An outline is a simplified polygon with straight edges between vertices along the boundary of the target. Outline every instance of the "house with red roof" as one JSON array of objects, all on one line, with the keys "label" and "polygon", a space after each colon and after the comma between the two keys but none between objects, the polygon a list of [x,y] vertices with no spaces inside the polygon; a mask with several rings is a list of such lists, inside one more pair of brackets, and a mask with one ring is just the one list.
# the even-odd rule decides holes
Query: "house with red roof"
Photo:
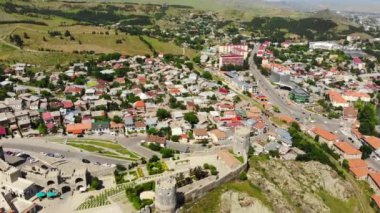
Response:
[{"label": "house with red roof", "polygon": [[332,90],[328,91],[328,93],[329,99],[333,106],[336,107],[348,107],[349,105],[349,104],[341,95],[341,94],[336,91]]},{"label": "house with red roof", "polygon": [[133,105],[134,109],[135,109],[139,112],[145,112],[146,108],[145,110],[145,105],[144,101],[136,101]]},{"label": "house with red roof", "polygon": [[380,210],[380,194],[375,194],[371,196],[371,199],[372,201],[375,205],[376,212],[379,212]]},{"label": "house with red roof", "polygon": [[334,144],[333,149],[343,158],[348,160],[351,159],[360,159],[362,154],[362,153],[351,144],[347,142],[343,141],[338,141],[340,142],[334,142]]},{"label": "house with red roof", "polygon": [[342,97],[347,101],[351,102],[355,102],[360,100],[364,102],[370,102],[371,98],[367,93],[365,93],[357,91],[347,90],[348,91],[344,91]]},{"label": "house with red roof", "polygon": [[91,130],[92,128],[92,123],[90,122],[81,122],[83,123],[69,124],[66,127],[66,132],[69,134],[73,134],[77,135],[86,133],[86,132]]},{"label": "house with red roof", "polygon": [[67,110],[73,110],[74,109],[74,105],[72,101],[70,100],[64,100],[66,101],[62,101],[63,108]]},{"label": "house with red roof", "polygon": [[116,78],[115,77],[114,82],[116,82],[120,84],[125,84],[125,82],[126,82],[124,77],[119,77],[121,78]]},{"label": "house with red roof", "polygon": [[338,136],[322,128],[318,127],[313,127],[309,132],[312,137],[319,136],[319,141],[323,143],[327,143],[330,148],[333,147],[334,141],[335,143],[338,139]]},{"label": "house with red roof", "polygon": [[218,106],[218,110],[221,111],[225,111],[234,110],[235,108],[233,105],[229,104],[219,104]]},{"label": "house with red roof", "polygon": [[224,95],[228,95],[229,91],[227,88],[223,87],[220,87],[222,88],[218,88],[220,89],[218,90],[220,94]]},{"label": "house with red roof", "polygon": [[84,89],[80,87],[76,86],[66,86],[64,91],[65,95],[71,95],[73,96],[80,95]]},{"label": "house with red roof", "polygon": [[377,150],[380,149],[380,138],[373,136],[366,136],[363,138],[365,143],[370,146],[373,150]]},{"label": "house with red roof", "polygon": [[165,137],[161,137],[157,135],[148,135],[146,139],[146,142],[149,143],[155,143],[161,146],[161,147],[165,147],[166,143],[166,139]]},{"label": "house with red roof", "polygon": [[371,187],[377,194],[380,193],[380,172],[370,172],[367,179],[369,184]]},{"label": "house with red roof", "polygon": [[343,117],[345,120],[354,121],[357,119],[358,112],[359,111],[352,106],[348,106],[350,107],[345,107],[343,110]]},{"label": "house with red roof", "polygon": [[353,57],[352,64],[353,68],[356,69],[362,70],[365,69],[365,64],[359,57],[355,57],[354,59]]},{"label": "house with red roof", "polygon": [[255,134],[257,135],[261,135],[266,133],[268,129],[268,127],[264,122],[260,121],[258,122],[256,122],[253,126],[252,128]]},{"label": "house with red roof", "polygon": [[369,171],[368,167],[367,162],[361,159],[350,159],[349,161],[348,159],[348,164],[350,172],[353,174],[356,179],[360,180],[364,180],[367,178]]}]

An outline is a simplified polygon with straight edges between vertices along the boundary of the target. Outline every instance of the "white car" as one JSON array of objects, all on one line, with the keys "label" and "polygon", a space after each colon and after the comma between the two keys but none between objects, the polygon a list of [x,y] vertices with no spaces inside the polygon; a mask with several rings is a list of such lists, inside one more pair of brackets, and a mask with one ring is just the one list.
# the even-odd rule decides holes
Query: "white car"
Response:
[{"label": "white car", "polygon": [[38,162],[39,160],[31,158],[29,159],[29,163],[32,163],[30,164]]}]

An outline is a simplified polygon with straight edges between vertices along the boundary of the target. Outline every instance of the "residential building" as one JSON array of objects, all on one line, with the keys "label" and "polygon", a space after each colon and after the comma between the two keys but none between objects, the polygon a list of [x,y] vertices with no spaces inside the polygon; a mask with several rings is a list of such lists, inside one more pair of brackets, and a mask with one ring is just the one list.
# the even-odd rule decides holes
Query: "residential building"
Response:
[{"label": "residential building", "polygon": [[338,141],[340,142],[334,142],[334,146],[333,147],[336,152],[343,158],[348,160],[351,159],[360,159],[362,154],[361,152],[352,145],[350,143],[342,141]]},{"label": "residential building", "polygon": [[165,137],[161,137],[156,135],[148,135],[146,139],[146,142],[149,143],[155,143],[161,146],[161,147],[165,147],[166,143],[166,141]]},{"label": "residential building", "polygon": [[368,167],[367,162],[361,159],[350,159],[349,161],[348,159],[348,164],[350,172],[353,174],[356,179],[360,180],[364,180],[367,178],[369,171]]},{"label": "residential building", "polygon": [[209,134],[213,143],[218,144],[219,144],[227,139],[227,134],[224,132],[218,129],[214,129],[209,132]]},{"label": "residential building", "polygon": [[366,136],[363,138],[365,143],[370,146],[373,150],[379,150],[380,148],[380,138],[373,136]]},{"label": "residential building", "polygon": [[298,103],[305,103],[309,102],[310,94],[309,96],[308,92],[303,89],[299,87],[294,87],[289,93],[289,98],[294,101]]},{"label": "residential building", "polygon": [[368,176],[368,182],[371,187],[375,192],[375,193],[379,194],[380,192],[380,172],[370,172]]},{"label": "residential building", "polygon": [[208,140],[209,138],[209,137],[208,133],[206,129],[193,129],[193,133],[194,139],[199,140]]},{"label": "residential building", "polygon": [[330,148],[332,148],[335,141],[336,142],[338,140],[338,136],[322,128],[318,127],[315,127],[310,130],[310,133],[313,137],[318,135],[319,137],[319,141],[323,143],[327,143]]}]

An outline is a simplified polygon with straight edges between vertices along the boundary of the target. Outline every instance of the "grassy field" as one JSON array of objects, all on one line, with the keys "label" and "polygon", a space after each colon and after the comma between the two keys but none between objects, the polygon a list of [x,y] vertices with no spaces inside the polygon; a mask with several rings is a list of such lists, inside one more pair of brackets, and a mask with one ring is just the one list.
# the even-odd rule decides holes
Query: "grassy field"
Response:
[{"label": "grassy field", "polygon": [[[24,24],[8,24],[3,26],[0,31],[0,35],[4,40],[0,45],[0,60],[12,60],[26,62],[36,64],[42,64],[42,66],[55,65],[61,63],[76,61],[87,57],[83,54],[73,54],[74,51],[93,51],[96,53],[109,53],[118,52],[125,55],[139,55],[152,54],[148,46],[141,41],[137,36],[132,36],[121,33],[116,34],[114,30],[108,30],[102,27],[88,26],[53,27]],[[167,54],[183,54],[182,48],[172,43],[162,42],[156,39],[145,37],[153,46],[157,52],[161,52]],[[19,34],[22,38],[26,32],[28,39],[23,38],[24,44],[24,50],[20,50],[10,46],[10,35]],[[76,40],[72,40],[68,37],[50,37],[47,30],[54,30],[64,33],[67,29]],[[196,56],[196,51],[186,48],[186,55],[190,57]],[[54,52],[38,51],[47,49],[56,51]],[[117,40],[122,40],[121,44],[116,43]],[[44,36],[46,40],[44,41]]]},{"label": "grassy field", "polygon": [[[144,35],[144,39],[148,41],[154,48],[157,52],[170,53],[178,55],[182,55],[183,53],[183,48],[176,45],[172,43],[168,42],[162,42],[156,39],[145,36]],[[196,51],[192,49],[186,48],[185,53],[185,55],[189,57],[189,58],[193,58],[197,53]]]},{"label": "grassy field", "polygon": [[[153,54],[147,45],[136,36],[131,36],[121,32],[118,32],[108,26],[92,26],[76,25],[76,21],[56,16],[39,15],[35,16],[24,15],[12,13],[12,14],[7,13],[0,9],[0,20],[14,21],[15,20],[31,20],[45,23],[49,26],[30,24],[0,24],[0,62],[5,61],[10,63],[17,62],[24,62],[38,65],[42,68],[51,68],[58,64],[65,64],[93,57],[95,55],[79,54],[72,53],[79,51],[92,51],[96,53],[109,53],[118,52],[124,55],[138,55]],[[91,1],[75,4],[56,1],[52,2],[47,2],[40,0],[31,0],[29,4],[22,1],[14,1],[19,4],[33,5],[40,8],[44,7],[54,10],[74,11],[92,7],[99,5],[99,1]],[[162,42],[153,38],[149,38],[149,41],[157,51],[167,54],[182,54],[182,48],[172,43]],[[17,48],[10,40],[10,35],[19,34],[25,43],[23,49]],[[62,36],[51,37],[47,31],[58,31],[63,34],[67,29],[75,39],[75,40]],[[135,14],[146,15],[139,10],[132,12],[119,10],[118,13],[125,15]],[[197,53],[193,50],[187,49],[186,55],[191,57]],[[126,5],[119,2],[114,2],[110,5],[122,6]],[[25,32],[29,38],[23,38]],[[140,9],[140,6],[135,7]]]},{"label": "grassy field", "polygon": [[43,69],[53,69],[55,65],[60,64],[67,64],[71,62],[74,62],[88,58],[91,58],[92,56],[77,54],[70,53],[50,52],[31,52],[27,51],[19,50],[4,43],[0,41],[0,62],[6,62],[10,63],[23,62],[37,65]]},{"label": "grassy field", "polygon": [[[67,145],[71,146],[90,152],[96,153],[105,156],[119,159],[130,160],[134,161],[135,160],[139,160],[140,156],[139,155],[135,153],[130,151],[123,146],[121,145],[108,140],[104,140],[98,139],[97,140],[91,139],[68,139],[67,141]],[[54,138],[50,140],[54,142],[63,143],[65,139],[58,138]]]},{"label": "grassy field", "polygon": [[348,213],[353,213],[355,212],[355,208],[358,204],[357,205],[357,200],[352,198],[345,202],[332,196],[328,193],[324,191],[320,191],[322,192],[319,192],[319,195],[327,206],[330,208],[330,212],[333,213],[339,213],[343,212]]}]

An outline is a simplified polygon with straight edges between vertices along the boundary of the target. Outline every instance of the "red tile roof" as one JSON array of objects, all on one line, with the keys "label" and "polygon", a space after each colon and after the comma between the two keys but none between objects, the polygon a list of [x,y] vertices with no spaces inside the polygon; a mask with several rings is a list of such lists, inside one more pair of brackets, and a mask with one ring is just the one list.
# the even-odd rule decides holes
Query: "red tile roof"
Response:
[{"label": "red tile roof", "polygon": [[162,137],[154,135],[148,135],[147,140],[145,141],[150,142],[162,144],[165,144],[166,140],[165,137]]},{"label": "red tile roof", "polygon": [[140,108],[145,107],[145,103],[142,101],[137,101],[134,103],[134,107],[136,108]]},{"label": "red tile roof", "polygon": [[42,119],[45,121],[52,119],[53,119],[53,117],[50,112],[46,112],[42,113]]},{"label": "red tile roof", "polygon": [[341,142],[336,142],[334,143],[335,147],[336,147],[343,152],[348,155],[356,155],[361,154],[361,152],[349,143],[347,142],[343,142],[343,141]]},{"label": "red tile roof", "polygon": [[366,162],[367,161],[365,161],[361,159],[352,159],[348,160],[349,169],[350,168],[367,168],[368,166]]},{"label": "red tile roof", "polygon": [[66,126],[66,130],[68,133],[77,134],[82,134],[84,131],[89,130],[91,129],[92,125],[92,123],[90,122],[84,122],[86,123],[73,124],[69,124]]},{"label": "red tile roof", "polygon": [[375,149],[379,149],[380,147],[380,138],[373,136],[366,136],[364,139],[367,144],[368,144]]},{"label": "red tile roof", "polygon": [[333,90],[329,90],[331,91],[328,91],[328,94],[331,102],[340,103],[347,103],[347,101],[337,92]]},{"label": "red tile roof", "polygon": [[371,196],[372,200],[376,203],[377,207],[380,208],[380,195],[379,194],[375,194]]},{"label": "red tile roof", "polygon": [[70,108],[72,108],[74,105],[72,101],[62,101],[63,106],[65,109]]},{"label": "red tile roof", "polygon": [[379,188],[380,186],[380,172],[373,172],[369,173],[369,175],[371,178]]},{"label": "red tile roof", "polygon": [[318,135],[328,141],[334,141],[338,139],[338,137],[334,134],[322,128],[318,127],[314,127],[311,131],[315,134]]},{"label": "red tile roof", "polygon": [[354,174],[355,178],[360,178],[368,176],[369,170],[368,168],[364,167],[360,168],[350,168],[350,171]]}]

